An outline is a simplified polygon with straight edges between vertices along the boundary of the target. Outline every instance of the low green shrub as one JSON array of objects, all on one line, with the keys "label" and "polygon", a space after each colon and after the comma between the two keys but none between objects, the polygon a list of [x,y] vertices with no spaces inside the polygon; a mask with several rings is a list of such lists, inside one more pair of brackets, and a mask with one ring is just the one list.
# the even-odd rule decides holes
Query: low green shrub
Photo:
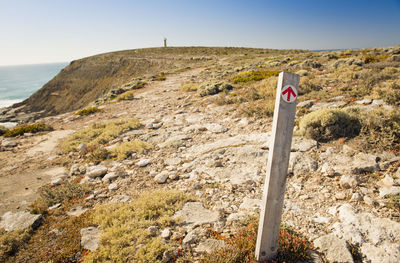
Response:
[{"label": "low green shrub", "polygon": [[280,72],[281,71],[251,71],[247,72],[241,72],[232,78],[232,80],[235,84],[240,83],[244,83],[253,81],[257,81],[268,78],[274,76],[278,76]]},{"label": "low green shrub", "polygon": [[81,116],[85,116],[93,114],[97,112],[101,112],[102,110],[97,107],[90,107],[80,110],[74,114]]},{"label": "low green shrub", "polygon": [[44,123],[34,123],[36,124],[24,125],[20,125],[6,131],[3,135],[5,137],[14,137],[19,135],[23,135],[25,133],[35,133],[47,131],[52,131],[53,129],[52,127]]},{"label": "low green shrub", "polygon": [[128,91],[127,91],[119,95],[118,95],[116,99],[119,101],[126,100],[133,100],[134,98],[134,91],[132,90]]},{"label": "low green shrub", "polygon": [[361,118],[362,124],[361,135],[363,139],[361,142],[363,150],[374,149],[375,151],[384,150],[392,150],[396,152],[400,151],[400,114],[398,110],[394,109],[389,111],[382,108],[378,108],[367,113],[363,113]]},{"label": "low green shrub", "polygon": [[344,137],[351,138],[356,136],[360,133],[361,127],[360,121],[355,114],[350,114],[344,110],[338,109],[321,109],[307,114],[300,120],[299,125],[299,131],[300,135],[319,141],[325,142],[330,140]]}]

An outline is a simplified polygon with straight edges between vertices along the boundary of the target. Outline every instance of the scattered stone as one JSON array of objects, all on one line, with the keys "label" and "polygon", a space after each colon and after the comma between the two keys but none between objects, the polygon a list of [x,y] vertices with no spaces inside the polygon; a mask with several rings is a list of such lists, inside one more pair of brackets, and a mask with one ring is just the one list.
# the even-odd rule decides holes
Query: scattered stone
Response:
[{"label": "scattered stone", "polygon": [[179,179],[179,175],[175,172],[170,172],[169,175],[168,179],[169,178],[171,180],[175,180]]},{"label": "scattered stone", "polygon": [[187,202],[183,207],[183,208],[175,213],[174,217],[178,217],[182,216],[183,218],[183,223],[185,224],[196,225],[200,225],[208,223],[212,223],[218,221],[219,217],[219,216],[218,212],[209,210],[203,207],[203,204],[200,202]]},{"label": "scattered stone", "polygon": [[158,228],[159,230],[158,226],[151,226],[147,228],[147,230],[151,236],[156,236],[157,234]]},{"label": "scattered stone", "polygon": [[239,209],[246,210],[252,210],[259,209],[261,204],[261,200],[257,199],[251,199],[246,197],[244,198],[242,203],[239,207]]},{"label": "scattered stone", "polygon": [[386,174],[384,178],[378,182],[378,185],[382,187],[391,187],[395,185],[396,185],[396,183],[394,179],[388,174]]},{"label": "scattered stone", "polygon": [[[342,238],[351,243],[357,245],[361,245],[365,243],[370,243],[376,246],[380,246],[382,248],[391,244],[398,244],[400,235],[400,224],[387,218],[380,218],[375,216],[370,213],[359,213],[349,204],[345,204],[339,207],[339,220],[342,221],[336,223],[331,226],[334,232],[338,237]],[[382,242],[386,242],[383,245]]]},{"label": "scattered stone", "polygon": [[61,203],[58,203],[48,208],[48,210],[53,210],[59,208],[61,205]]},{"label": "scattered stone", "polygon": [[87,177],[92,178],[101,177],[105,175],[107,173],[108,169],[108,168],[102,165],[97,165],[99,166],[93,166],[88,168],[88,170],[86,174]]},{"label": "scattered stone", "polygon": [[195,243],[197,239],[197,235],[193,232],[195,231],[190,231],[185,237],[182,241],[182,243],[186,245],[189,244]]},{"label": "scattered stone", "polygon": [[317,147],[317,141],[310,139],[309,139],[302,137],[294,136],[292,140],[292,144],[291,149],[292,152],[306,152],[311,150],[312,149]]},{"label": "scattered stone", "polygon": [[85,143],[81,143],[77,148],[78,151],[81,152],[85,152],[83,151],[87,150],[87,145]]},{"label": "scattered stone", "polygon": [[114,183],[112,183],[108,186],[108,190],[113,191],[119,189],[119,188],[118,184]]},{"label": "scattered stone", "polygon": [[91,251],[95,251],[98,248],[99,244],[99,240],[102,233],[101,232],[97,227],[87,227],[89,228],[84,228],[80,230],[81,238],[81,245],[86,249]]},{"label": "scattered stone", "polygon": [[160,234],[161,237],[165,239],[168,239],[171,235],[172,234],[169,228],[165,228],[167,229],[162,230]]},{"label": "scattered stone", "polygon": [[329,177],[333,177],[337,175],[335,171],[331,166],[329,162],[325,162],[321,167],[321,173],[326,176]]},{"label": "scattered stone", "polygon": [[297,104],[297,107],[303,108],[301,107],[310,108],[312,105],[313,107],[314,101],[314,100],[308,100],[301,102]]},{"label": "scattered stone", "polygon": [[303,175],[310,172],[316,171],[318,167],[318,162],[314,160],[311,156],[306,153],[294,152],[296,153],[291,153],[289,163],[289,173],[293,173],[294,177],[295,176]]},{"label": "scattered stone", "polygon": [[372,103],[372,99],[368,98],[364,98],[364,99],[356,101],[354,102],[360,105],[367,105]]},{"label": "scattered stone", "polygon": [[111,173],[107,173],[102,179],[103,182],[105,183],[109,183],[118,178],[119,176],[120,175],[116,172],[109,172]]},{"label": "scattered stone", "polygon": [[78,206],[78,207],[73,208],[66,213],[70,216],[74,216],[77,217],[81,215],[90,209],[88,208],[83,208],[82,206]]},{"label": "scattered stone", "polygon": [[346,194],[343,192],[338,192],[340,193],[336,193],[335,196],[336,200],[342,200],[346,199]]},{"label": "scattered stone", "polygon": [[116,195],[112,197],[111,202],[121,203],[128,202],[132,199],[130,196],[124,195]]},{"label": "scattered stone", "polygon": [[359,183],[359,177],[356,175],[343,175],[340,180],[340,184],[342,187],[347,189],[356,187]]},{"label": "scattered stone", "polygon": [[398,186],[394,186],[392,187],[383,187],[379,189],[379,196],[380,198],[384,198],[390,195],[395,195],[400,194],[400,187]]},{"label": "scattered stone", "polygon": [[157,183],[162,184],[166,182],[169,176],[168,177],[168,172],[166,171],[164,171],[160,173],[154,177],[154,179]]},{"label": "scattered stone", "polygon": [[337,262],[350,263],[354,262],[347,243],[345,240],[339,238],[333,234],[329,234],[318,238],[314,241],[314,246],[318,249],[325,254],[326,258],[329,262]]},{"label": "scattered stone", "polygon": [[140,167],[144,167],[148,165],[152,162],[152,159],[148,158],[149,159],[142,159],[137,162],[136,165]]},{"label": "scattered stone", "polygon": [[352,197],[351,197],[350,201],[359,202],[359,201],[363,201],[363,196],[359,193],[353,193]]},{"label": "scattered stone", "polygon": [[41,224],[42,216],[43,215],[35,215],[30,213],[26,211],[24,211],[13,213],[10,211],[3,214],[3,215],[0,220],[0,228],[4,228],[4,230],[8,232],[16,230],[22,230],[31,227],[35,230]]},{"label": "scattered stone", "polygon": [[225,241],[221,240],[211,239],[207,239],[203,241],[197,246],[196,251],[199,253],[208,252],[206,253],[211,253],[215,250],[218,250],[224,248],[226,245]]},{"label": "scattered stone", "polygon": [[209,123],[211,124],[205,124],[206,129],[214,133],[223,133],[227,131],[227,130],[228,129],[223,126],[219,124],[213,123]]},{"label": "scattered stone", "polygon": [[16,147],[17,146],[17,142],[15,140],[8,138],[4,139],[1,142],[1,146],[8,148]]},{"label": "scattered stone", "polygon": [[368,259],[368,260],[364,262],[377,263],[398,263],[400,258],[400,250],[398,244],[385,244],[382,246],[375,246],[371,244],[367,243],[366,243],[361,246],[360,252]]}]

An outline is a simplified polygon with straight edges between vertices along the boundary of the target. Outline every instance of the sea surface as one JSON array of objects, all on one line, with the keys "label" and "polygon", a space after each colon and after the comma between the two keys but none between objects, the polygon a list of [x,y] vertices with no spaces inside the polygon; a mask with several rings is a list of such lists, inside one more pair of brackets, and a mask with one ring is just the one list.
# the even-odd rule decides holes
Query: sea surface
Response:
[{"label": "sea surface", "polygon": [[31,65],[5,66],[0,66],[0,108],[9,106],[15,103],[22,101],[27,98],[42,87],[45,84],[58,74],[61,70],[69,64],[67,61],[62,63],[37,64]]}]

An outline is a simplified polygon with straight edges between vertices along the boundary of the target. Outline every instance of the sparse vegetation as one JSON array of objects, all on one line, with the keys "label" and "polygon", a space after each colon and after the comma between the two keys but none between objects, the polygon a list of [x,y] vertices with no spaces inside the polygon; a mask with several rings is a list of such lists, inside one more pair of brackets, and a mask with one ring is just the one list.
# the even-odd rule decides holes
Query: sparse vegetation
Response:
[{"label": "sparse vegetation", "polygon": [[121,120],[104,122],[91,125],[91,126],[74,133],[70,138],[64,141],[61,145],[62,148],[65,152],[76,151],[76,147],[83,143],[87,144],[89,146],[97,146],[102,145],[114,139],[118,136],[124,133],[137,128],[141,127],[140,122],[136,119],[130,119],[128,120]]},{"label": "sparse vegetation", "polygon": [[195,83],[185,83],[187,84],[183,84],[180,88],[181,91],[188,92],[196,92],[198,90],[199,86],[199,84]]},{"label": "sparse vegetation", "polygon": [[251,71],[247,72],[242,72],[238,73],[235,77],[231,78],[234,83],[244,83],[253,81],[257,81],[268,78],[274,76],[279,76],[277,75],[281,72],[279,71]]},{"label": "sparse vegetation", "polygon": [[315,140],[325,142],[330,140],[344,137],[348,137],[350,138],[358,135],[361,129],[361,125],[360,121],[354,114],[350,114],[344,110],[336,109],[322,109],[310,113],[306,115],[300,120],[299,125],[299,133],[302,135]]},{"label": "sparse vegetation", "polygon": [[396,194],[398,195],[389,195],[387,198],[386,206],[389,208],[394,209],[398,211],[400,211],[400,194]]},{"label": "sparse vegetation", "polygon": [[103,262],[107,261],[116,262],[162,262],[163,253],[171,248],[171,244],[163,244],[158,235],[152,236],[146,229],[151,226],[156,226],[160,229],[171,226],[177,223],[177,219],[172,218],[173,214],[183,206],[190,198],[182,192],[173,190],[166,191],[158,191],[147,193],[128,203],[119,203],[101,205],[95,209],[93,216],[93,222],[101,227],[103,233],[101,240],[99,249],[84,258],[84,262]]},{"label": "sparse vegetation", "polygon": [[134,98],[134,91],[132,90],[128,91],[127,91],[117,96],[117,100],[119,101],[126,100],[133,100]]},{"label": "sparse vegetation", "polygon": [[97,107],[89,107],[78,111],[77,113],[76,111],[76,115],[83,116],[85,116],[93,114],[97,112],[103,111]]},{"label": "sparse vegetation", "polygon": [[122,160],[127,158],[133,153],[142,153],[149,150],[153,148],[153,146],[143,141],[139,140],[133,140],[128,142],[124,142],[118,145],[114,148],[112,150],[118,160]]},{"label": "sparse vegetation", "polygon": [[80,244],[81,238],[80,229],[93,225],[90,210],[77,217],[68,217],[63,209],[59,209],[47,215],[46,215],[43,223],[32,235],[29,241],[23,245],[17,255],[8,262],[33,262],[37,263],[42,262],[81,262],[80,258],[87,253]]},{"label": "sparse vegetation", "polygon": [[28,241],[32,234],[32,229],[23,230],[19,230],[8,232],[7,233],[4,229],[0,229],[0,261],[3,262],[7,262],[8,259],[16,254],[19,250],[21,246],[22,246]]},{"label": "sparse vegetation", "polygon": [[31,212],[36,213],[45,213],[50,206],[70,200],[84,197],[89,190],[84,186],[80,184],[73,182],[66,182],[58,186],[44,185],[39,190],[39,196],[33,204],[31,204]]},{"label": "sparse vegetation", "polygon": [[1,136],[6,133],[9,129],[4,126],[0,125],[0,136]]},{"label": "sparse vegetation", "polygon": [[364,149],[372,149],[376,151],[383,150],[388,150],[390,149],[396,152],[400,150],[400,115],[399,111],[394,109],[389,111],[382,108],[378,108],[370,112],[364,113],[362,116],[362,126],[361,133],[362,137],[361,144]]},{"label": "sparse vegetation", "polygon": [[5,137],[13,137],[17,136],[22,135],[25,133],[35,133],[48,131],[52,131],[53,129],[52,127],[44,123],[37,123],[33,124],[30,124],[20,125],[6,131],[3,135]]},{"label": "sparse vegetation", "polygon": [[[254,254],[256,243],[258,225],[255,218],[249,220],[249,224],[241,229],[232,237],[227,239],[219,235],[213,234],[217,238],[225,241],[226,245],[224,248],[215,251],[210,254],[206,254],[202,259],[201,262],[206,263],[238,263],[247,262],[254,263],[258,262],[255,258]],[[286,262],[297,262],[310,260],[309,251],[313,246],[304,238],[291,229],[286,227],[282,227],[280,233],[278,244],[278,254],[275,262],[281,263]]]}]

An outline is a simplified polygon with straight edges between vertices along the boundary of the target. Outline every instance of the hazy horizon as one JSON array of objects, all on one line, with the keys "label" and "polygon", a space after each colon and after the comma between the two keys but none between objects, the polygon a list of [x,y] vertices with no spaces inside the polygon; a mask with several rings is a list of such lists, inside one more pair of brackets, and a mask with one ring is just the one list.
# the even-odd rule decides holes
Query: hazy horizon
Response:
[{"label": "hazy horizon", "polygon": [[249,1],[206,0],[200,2],[177,0],[163,1],[159,0],[139,1],[126,1],[122,0],[110,2],[105,0],[93,1],[65,0],[55,1],[45,0],[37,1],[22,0],[4,2],[0,11],[0,28],[3,33],[0,45],[0,65],[22,65],[66,62],[102,53],[131,49],[161,47],[165,36],[169,46],[243,47],[258,48],[323,50],[340,49],[355,49],[394,46],[400,44],[400,0],[362,1],[318,1],[314,0],[300,1],[293,0],[284,2],[255,0]]}]

